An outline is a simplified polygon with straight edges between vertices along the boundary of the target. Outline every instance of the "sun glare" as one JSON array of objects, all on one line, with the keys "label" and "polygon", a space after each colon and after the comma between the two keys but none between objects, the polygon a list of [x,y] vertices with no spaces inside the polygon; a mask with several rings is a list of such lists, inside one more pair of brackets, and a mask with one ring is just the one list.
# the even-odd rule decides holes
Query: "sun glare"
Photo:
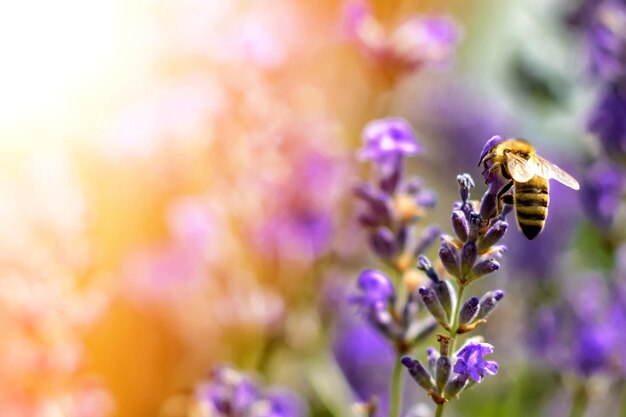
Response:
[{"label": "sun glare", "polygon": [[62,119],[68,115],[73,98],[96,84],[115,64],[122,33],[121,3],[117,1],[71,0],[47,1],[28,0],[15,2],[5,2],[0,8],[0,50],[3,57],[0,69],[0,139],[3,148],[25,141],[37,143],[51,139],[28,134],[36,126],[58,126]]}]

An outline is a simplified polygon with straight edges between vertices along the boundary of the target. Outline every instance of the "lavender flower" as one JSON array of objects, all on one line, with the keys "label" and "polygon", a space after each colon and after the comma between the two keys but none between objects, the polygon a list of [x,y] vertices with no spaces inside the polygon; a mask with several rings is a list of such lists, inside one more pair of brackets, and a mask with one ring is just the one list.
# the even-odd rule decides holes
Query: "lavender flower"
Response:
[{"label": "lavender flower", "polygon": [[195,397],[200,406],[209,410],[210,416],[223,417],[305,417],[306,411],[303,402],[294,394],[287,390],[274,388],[268,389],[261,388],[250,378],[229,367],[221,367],[214,370],[210,381],[201,383],[196,387]]},{"label": "lavender flower", "polygon": [[372,327],[376,329],[393,343],[398,351],[405,352],[434,330],[436,323],[431,319],[418,319],[418,313],[421,308],[415,291],[409,293],[405,302],[400,306],[396,306],[396,293],[393,285],[388,276],[378,270],[366,269],[360,275],[357,282],[360,293],[350,296],[349,300],[362,308],[368,321]]},{"label": "lavender flower", "polygon": [[584,378],[599,375],[611,375],[623,378],[626,361],[623,356],[626,339],[622,330],[626,324],[626,300],[622,289],[615,283],[607,285],[601,277],[593,278],[581,282],[585,289],[585,293],[578,293],[556,305],[542,308],[537,314],[537,325],[530,339],[531,348],[557,370],[570,370]]},{"label": "lavender flower", "polygon": [[594,75],[606,81],[612,82],[624,77],[626,73],[626,35],[623,29],[626,24],[626,6],[622,0],[584,0],[581,5],[570,17],[570,22],[574,27],[584,30],[586,38],[590,66]]},{"label": "lavender flower", "polygon": [[378,401],[379,408],[385,410],[388,405],[388,384],[394,359],[393,350],[385,338],[368,324],[353,317],[343,317],[340,321],[337,330],[334,335],[332,346],[332,352],[348,383],[359,401],[367,403],[374,395]]},{"label": "lavender flower", "polygon": [[395,290],[391,281],[385,274],[379,271],[371,269],[366,269],[359,276],[357,284],[362,293],[352,298],[353,301],[358,303],[365,307],[379,309],[384,308],[389,304],[393,302],[395,298]]},{"label": "lavender flower", "polygon": [[[503,236],[507,228],[507,223],[499,218],[494,218],[496,205],[495,200],[501,181],[498,177],[488,176],[487,180],[490,184],[490,188],[484,196],[477,212],[469,198],[471,189],[474,185],[473,181],[469,175],[464,174],[457,177],[461,201],[456,203],[452,213],[452,224],[456,237],[442,234],[442,241],[439,253],[441,261],[448,273],[454,277],[461,286],[484,276],[499,269],[499,264],[496,259],[502,256],[506,249],[503,245],[495,245]],[[493,146],[494,137],[486,145]]]},{"label": "lavender flower", "polygon": [[588,34],[590,49],[591,66],[594,73],[603,78],[609,80],[614,80],[623,77],[626,73],[626,34],[623,29],[626,25],[626,5],[621,0],[605,0],[598,3],[593,11],[591,19],[591,23],[588,29]]},{"label": "lavender flower", "polygon": [[364,146],[358,151],[357,156],[361,161],[371,160],[377,163],[377,164],[385,176],[392,173],[399,160],[402,156],[410,156],[418,154],[422,151],[422,146],[418,143],[414,132],[410,125],[404,119],[398,118],[385,118],[370,122],[365,128],[363,132],[363,136]]},{"label": "lavender flower", "polygon": [[596,225],[602,229],[606,229],[610,227],[621,203],[622,198],[626,190],[626,171],[615,164],[600,161],[593,165],[589,171],[586,180],[582,189],[581,200],[583,207],[587,214]]},{"label": "lavender flower", "polygon": [[[626,164],[626,81],[620,85],[610,85],[606,87],[603,93],[591,115],[588,122],[588,130],[595,134],[608,157]],[[625,59],[626,61],[626,48],[625,50]],[[624,73],[626,78],[626,68]]]},{"label": "lavender flower", "polygon": [[433,226],[424,230],[423,235],[417,238],[409,233],[409,227],[419,220],[429,208],[434,206],[436,199],[431,191],[424,188],[419,178],[413,178],[403,181],[404,167],[404,158],[421,153],[422,147],[417,141],[410,125],[401,118],[387,118],[373,121],[366,126],[363,133],[364,146],[357,153],[358,159],[374,161],[379,175],[378,186],[362,182],[353,188],[356,196],[365,203],[366,209],[359,217],[360,224],[368,229],[370,246],[376,254],[390,266],[402,273],[406,272],[416,259],[434,240],[439,233],[437,228]]},{"label": "lavender flower", "polygon": [[[483,360],[483,356],[493,352],[493,346],[476,340],[468,342],[455,356],[454,347],[458,335],[472,331],[485,321],[505,294],[500,290],[487,292],[481,299],[474,296],[464,300],[463,293],[466,287],[474,281],[499,269],[500,265],[497,261],[505,251],[505,247],[497,244],[504,235],[508,225],[505,220],[505,210],[496,217],[497,195],[504,183],[498,175],[486,175],[489,186],[478,207],[470,198],[471,190],[475,185],[473,179],[467,174],[462,174],[457,177],[460,200],[453,205],[451,221],[455,236],[442,235],[439,256],[444,269],[456,280],[457,290],[443,277],[433,271],[432,265],[426,256],[420,256],[418,266],[432,281],[431,287],[421,286],[419,291],[422,301],[434,319],[448,332],[448,336],[438,334],[439,354],[433,349],[428,350],[428,370],[417,360],[407,357],[403,358],[402,362],[416,381],[429,395],[437,405],[437,415],[441,415],[443,405],[486,375],[496,375],[498,366],[496,362]],[[503,139],[495,135],[486,143],[482,156]],[[452,364],[455,357],[456,361],[452,369]]]},{"label": "lavender flower", "polygon": [[392,77],[412,72],[429,63],[440,64],[448,62],[454,53],[454,49],[460,38],[460,30],[449,17],[441,16],[428,17],[414,16],[407,19],[392,31],[387,32],[380,21],[374,16],[369,6],[361,1],[349,1],[346,5],[344,14],[345,28],[348,35],[359,47],[362,53],[374,63],[381,67],[386,74]]},{"label": "lavender flower", "polygon": [[461,349],[457,355],[457,360],[454,366],[453,371],[458,374],[467,376],[476,382],[480,382],[484,376],[497,374],[498,368],[498,364],[494,361],[484,361],[483,356],[493,353],[494,347],[487,343],[482,343],[470,342]]}]

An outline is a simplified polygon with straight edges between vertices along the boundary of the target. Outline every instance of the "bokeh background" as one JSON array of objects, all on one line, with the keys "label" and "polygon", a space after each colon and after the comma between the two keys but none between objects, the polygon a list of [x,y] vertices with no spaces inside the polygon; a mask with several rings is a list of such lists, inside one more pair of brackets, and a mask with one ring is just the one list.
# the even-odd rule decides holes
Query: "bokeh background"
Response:
[{"label": "bokeh background", "polygon": [[[195,389],[217,364],[229,364],[271,385],[287,386],[301,396],[312,416],[348,416],[351,404],[377,393],[384,403],[393,357],[387,346],[345,301],[361,268],[386,268],[370,254],[365,231],[357,224],[353,185],[372,174],[355,157],[366,122],[386,116],[401,116],[411,123],[425,151],[407,164],[437,195],[437,205],[419,226],[436,223],[449,233],[450,208],[457,197],[456,174],[467,171],[476,179],[478,196],[485,188],[476,164],[485,141],[494,135],[528,138],[544,156],[565,168],[584,184],[579,193],[553,183],[550,217],[541,236],[530,243],[513,227],[507,235],[508,253],[500,271],[484,288],[503,287],[508,296],[483,332],[495,346],[501,373],[469,393],[448,412],[458,416],[564,416],[578,387],[590,383],[589,415],[623,416],[624,369],[608,358],[626,354],[625,344],[607,336],[626,321],[609,321],[602,307],[626,277],[623,218],[626,105],[589,127],[601,96],[610,88],[623,89],[623,77],[608,78],[594,66],[593,30],[604,23],[617,39],[606,54],[617,49],[617,72],[625,66],[626,20],[621,1],[435,1],[373,0],[365,5],[388,32],[410,16],[445,15],[457,29],[448,59],[404,67],[388,57],[372,54],[354,32],[350,3],[337,0],[176,0],[44,1],[28,0],[0,5],[0,348],[0,415],[49,417],[186,416]],[[405,386],[405,412],[416,402],[431,406],[429,399],[408,382]],[[615,3],[615,10],[596,12],[599,3]]]}]

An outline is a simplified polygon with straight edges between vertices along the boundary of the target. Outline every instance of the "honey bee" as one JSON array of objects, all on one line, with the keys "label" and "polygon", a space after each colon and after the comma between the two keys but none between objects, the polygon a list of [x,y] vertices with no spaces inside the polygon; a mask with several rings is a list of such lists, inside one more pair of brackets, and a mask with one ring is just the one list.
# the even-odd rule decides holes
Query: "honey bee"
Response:
[{"label": "honey bee", "polygon": [[[549,180],[553,179],[575,190],[580,188],[576,179],[551,162],[536,154],[534,147],[524,140],[520,139],[503,139],[498,141],[489,149],[484,150],[479,163],[484,165],[483,175],[487,172],[489,176],[499,172],[505,180],[510,180],[499,191],[497,197],[497,213],[501,213],[501,203],[514,205],[519,228],[530,241],[539,234],[543,228],[548,214],[549,194]],[[514,185],[514,194],[503,194]]]}]

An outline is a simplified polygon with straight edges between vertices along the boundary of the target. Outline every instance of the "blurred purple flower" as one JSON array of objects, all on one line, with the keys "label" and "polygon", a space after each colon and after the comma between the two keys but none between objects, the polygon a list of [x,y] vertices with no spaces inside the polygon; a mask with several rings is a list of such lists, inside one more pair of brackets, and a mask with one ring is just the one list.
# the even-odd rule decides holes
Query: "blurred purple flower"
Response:
[{"label": "blurred purple flower", "polygon": [[221,415],[226,415],[230,416],[243,415],[246,410],[251,407],[253,403],[260,399],[261,395],[252,380],[227,367],[223,367],[216,369],[213,373],[213,381],[201,384],[196,389],[196,396],[200,402],[209,404],[213,409]]},{"label": "blurred purple flower", "polygon": [[254,407],[249,417],[303,417],[307,415],[306,408],[301,398],[290,391],[285,389],[273,388],[266,393],[266,403],[261,406]]},{"label": "blurred purple flower", "polygon": [[589,377],[600,373],[612,373],[622,376],[626,370],[626,360],[623,356],[626,339],[622,330],[626,324],[626,298],[615,283],[607,285],[603,279],[599,277],[588,279],[579,285],[585,288],[585,292],[578,292],[561,304],[551,307],[545,307],[539,310],[534,321],[534,330],[529,340],[531,349],[542,357],[555,368],[572,370],[585,377]]},{"label": "blurred purple flower", "polygon": [[361,320],[345,319],[340,322],[332,343],[332,352],[348,383],[359,400],[365,402],[369,401],[371,396],[376,395],[380,411],[387,410],[388,404],[388,386],[394,359],[393,349],[381,335],[367,323]]},{"label": "blurred purple flower", "polygon": [[602,228],[606,228],[610,226],[620,206],[626,187],[626,174],[623,169],[613,164],[604,162],[597,162],[589,171],[585,182],[581,190],[581,198],[583,207],[589,216],[596,225]]},{"label": "blurred purple flower", "polygon": [[588,130],[596,135],[601,145],[609,158],[626,161],[626,84],[619,86],[608,86],[597,104],[590,117],[588,124]]},{"label": "blurred purple flower", "polygon": [[393,284],[388,276],[378,270],[370,269],[365,269],[359,276],[357,284],[361,294],[350,297],[352,301],[366,308],[384,309],[388,304],[394,300],[395,296],[395,290]]},{"label": "blurred purple flower", "polygon": [[606,336],[605,329],[591,323],[581,323],[580,327],[577,331],[577,337],[572,346],[573,350],[572,364],[580,371],[582,375],[589,376],[599,371],[606,365],[612,349],[612,342],[611,338]]},{"label": "blurred purple flower", "polygon": [[455,373],[467,376],[477,382],[480,382],[483,377],[487,375],[495,375],[498,371],[498,364],[494,361],[484,361],[483,356],[493,353],[494,347],[487,343],[470,342],[461,349],[457,355],[457,360],[453,369]]},{"label": "blurred purple flower", "polygon": [[265,252],[275,252],[291,258],[310,255],[319,256],[329,245],[334,229],[332,220],[329,215],[325,213],[286,211],[282,213],[277,213],[263,223],[257,232],[259,247]]},{"label": "blurred purple flower", "polygon": [[402,157],[407,156],[416,155],[422,151],[422,147],[417,141],[414,131],[408,122],[400,118],[385,118],[372,121],[365,128],[363,132],[363,139],[364,145],[357,153],[358,159],[362,161],[370,160],[375,162],[379,167],[385,177],[392,173]]},{"label": "blurred purple flower", "polygon": [[344,10],[344,28],[347,33],[360,48],[364,55],[393,75],[412,72],[429,63],[441,64],[449,61],[461,36],[458,26],[448,16],[413,16],[407,19],[392,31],[387,32],[381,23],[376,18],[367,4],[361,1],[349,1]]},{"label": "blurred purple flower", "polygon": [[585,0],[575,12],[569,17],[569,21],[572,25],[585,31],[589,52],[590,68],[595,75],[609,82],[618,80],[626,76],[626,32],[624,28],[626,24],[626,4],[620,0]]},{"label": "blurred purple flower", "polygon": [[211,381],[202,383],[197,386],[195,392],[196,400],[203,406],[210,410],[210,415],[218,417],[305,417],[306,409],[302,401],[292,392],[282,389],[273,388],[264,390],[248,377],[229,367],[220,367],[213,372]]},{"label": "blurred purple flower", "polygon": [[330,247],[335,229],[333,217],[338,201],[340,185],[345,173],[343,160],[323,153],[315,149],[306,149],[286,150],[293,154],[291,166],[296,167],[289,176],[274,183],[268,184],[268,190],[266,194],[270,199],[267,203],[268,211],[253,228],[254,244],[262,254],[269,257],[278,255],[292,260],[302,259],[311,260],[323,255]]},{"label": "blurred purple flower", "polygon": [[591,67],[595,74],[606,80],[616,80],[622,78],[626,75],[626,30],[626,4],[620,0],[606,0],[598,3],[593,13],[592,21],[587,34],[590,46],[590,51]]}]

